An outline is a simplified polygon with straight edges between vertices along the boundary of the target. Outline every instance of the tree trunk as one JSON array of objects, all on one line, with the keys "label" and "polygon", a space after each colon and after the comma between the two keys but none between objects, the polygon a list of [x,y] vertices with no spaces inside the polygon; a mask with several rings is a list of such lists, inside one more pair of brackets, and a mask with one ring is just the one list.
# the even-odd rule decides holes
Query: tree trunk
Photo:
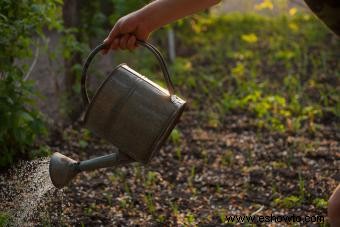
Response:
[{"label": "tree trunk", "polygon": [[[77,64],[81,64],[82,61],[80,52],[76,52],[68,59],[64,59],[64,67],[65,69],[64,82],[66,97],[66,103],[67,113],[71,120],[74,121],[78,118],[81,112],[82,105],[81,104],[80,94],[77,93],[74,88],[76,84],[77,80],[77,76],[72,67]],[[63,19],[65,28],[73,28],[71,27],[79,28],[80,22],[80,0],[65,0],[63,7]],[[79,32],[76,36],[77,41],[80,41]]]}]

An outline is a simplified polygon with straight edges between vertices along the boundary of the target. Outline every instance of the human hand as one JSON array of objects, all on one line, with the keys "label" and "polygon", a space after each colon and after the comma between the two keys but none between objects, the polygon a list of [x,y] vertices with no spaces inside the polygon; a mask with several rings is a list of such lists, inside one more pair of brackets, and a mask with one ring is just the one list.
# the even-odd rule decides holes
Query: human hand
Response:
[{"label": "human hand", "polygon": [[104,41],[107,48],[103,50],[104,55],[111,49],[115,50],[118,49],[127,49],[132,50],[137,47],[137,40],[146,41],[151,31],[148,27],[146,22],[140,14],[136,11],[125,16],[119,19],[114,26],[110,32],[108,36]]},{"label": "human hand", "polygon": [[106,48],[103,52],[105,54],[111,49],[127,49],[134,50],[137,46],[136,40],[146,41],[150,33],[155,30],[178,19],[207,8],[219,2],[221,0],[199,0],[201,1],[193,0],[155,0],[144,7],[119,19],[112,29],[109,35],[104,41]]}]

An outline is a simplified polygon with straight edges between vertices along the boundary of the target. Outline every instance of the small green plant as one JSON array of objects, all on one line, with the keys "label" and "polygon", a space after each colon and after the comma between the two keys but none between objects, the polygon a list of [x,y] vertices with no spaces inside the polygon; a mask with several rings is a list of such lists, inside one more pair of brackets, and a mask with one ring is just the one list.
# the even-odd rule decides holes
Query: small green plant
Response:
[{"label": "small green plant", "polygon": [[228,150],[227,151],[223,153],[221,163],[222,161],[222,165],[227,166],[231,165],[232,164],[234,155],[233,155],[232,151]]},{"label": "small green plant", "polygon": [[109,178],[113,181],[118,181],[128,183],[125,181],[126,175],[127,174],[123,171],[119,169],[115,169],[114,174]]},{"label": "small green plant", "polygon": [[204,164],[208,164],[209,159],[208,155],[208,151],[204,150],[203,151],[202,149],[201,154]]},{"label": "small green plant", "polygon": [[246,158],[247,164],[248,166],[252,166],[254,161],[253,158],[253,152],[254,151],[250,150],[245,151],[248,152],[246,154]]},{"label": "small green plant", "polygon": [[208,120],[207,124],[209,125],[207,126],[214,128],[218,128],[220,125],[221,124],[219,119],[219,115],[216,113],[212,111],[210,112],[209,112],[207,116]]},{"label": "small green plant", "polygon": [[188,178],[188,183],[189,187],[193,187],[193,183],[195,175],[196,170],[195,172],[195,166],[192,166],[190,170],[190,174]]},{"label": "small green plant", "polygon": [[189,225],[195,225],[196,223],[194,214],[193,214],[190,212],[189,211],[185,217],[185,222]]},{"label": "small green plant", "polygon": [[218,212],[218,215],[221,223],[225,223],[226,221],[226,211],[224,209],[220,209]]},{"label": "small green plant", "polygon": [[131,194],[131,191],[129,183],[125,181],[124,184],[124,189],[125,193]]},{"label": "small green plant", "polygon": [[161,214],[162,215],[158,215],[157,218],[157,222],[162,223],[164,223],[166,219],[166,216]]},{"label": "small green plant", "polygon": [[173,214],[173,215],[177,216],[179,214],[178,205],[177,206],[176,202],[171,202],[170,206],[171,204],[171,210]]},{"label": "small green plant", "polygon": [[171,132],[170,137],[171,141],[175,144],[179,144],[180,143],[181,135],[180,131],[176,128]]},{"label": "small green plant", "polygon": [[110,181],[113,183],[117,181],[117,176],[116,175],[112,175],[110,176],[109,177]]},{"label": "small green plant", "polygon": [[83,149],[87,147],[88,146],[88,142],[85,140],[81,139],[80,141],[79,139],[78,145],[79,143],[79,147]]},{"label": "small green plant", "polygon": [[326,200],[322,198],[317,198],[313,200],[313,203],[317,208],[322,209],[326,209],[328,205],[328,204],[327,200]]},{"label": "small green plant", "polygon": [[81,130],[81,136],[83,140],[88,141],[90,140],[91,136],[91,131],[87,129],[83,128]]},{"label": "small green plant", "polygon": [[109,206],[112,206],[113,204],[113,198],[111,193],[108,193],[104,192],[103,195],[106,199],[107,203],[108,201]]},{"label": "small green plant", "polygon": [[147,174],[147,178],[145,182],[146,186],[149,187],[155,184],[157,180],[157,172],[151,171],[150,170]]},{"label": "small green plant", "polygon": [[271,164],[274,169],[287,168],[287,166],[288,168],[287,163],[280,161],[274,161],[272,162],[271,163]]},{"label": "small green plant", "polygon": [[175,153],[178,160],[181,160],[182,159],[182,155],[181,148],[180,147],[176,147],[175,149]]},{"label": "small green plant", "polygon": [[143,178],[142,169],[141,165],[138,165],[134,166],[134,172],[137,179],[142,179]]},{"label": "small green plant", "polygon": [[156,207],[154,203],[152,194],[151,193],[147,193],[144,197],[144,200],[145,202],[149,213],[153,215],[155,213],[156,209]]},{"label": "small green plant", "polygon": [[130,202],[130,198],[128,196],[124,196],[124,197],[119,198],[119,206],[123,209],[125,209],[129,207]]},{"label": "small green plant", "polygon": [[222,191],[222,186],[221,188],[220,184],[216,184],[216,191],[217,193],[221,193]]},{"label": "small green plant", "polygon": [[89,216],[90,216],[95,212],[96,208],[96,204],[94,203],[92,203],[88,206],[90,207],[85,207],[84,209],[84,213]]},{"label": "small green plant", "polygon": [[298,183],[299,191],[299,198],[302,203],[305,199],[306,193],[305,185],[305,182],[300,172],[299,175],[299,179]]},{"label": "small green plant", "polygon": [[298,197],[293,195],[283,198],[277,198],[274,200],[274,204],[280,207],[287,208],[291,208],[302,205],[301,204],[301,199]]}]

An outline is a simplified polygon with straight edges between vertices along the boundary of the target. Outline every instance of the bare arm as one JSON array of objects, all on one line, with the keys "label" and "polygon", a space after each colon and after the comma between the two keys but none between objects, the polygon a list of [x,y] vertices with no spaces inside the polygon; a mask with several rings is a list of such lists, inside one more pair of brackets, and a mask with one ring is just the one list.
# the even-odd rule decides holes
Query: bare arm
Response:
[{"label": "bare arm", "polygon": [[[176,20],[192,14],[210,7],[221,1],[219,0],[156,0],[142,8],[119,19],[112,29],[108,36],[104,41],[110,49],[115,49],[119,48],[124,49],[134,49],[136,46],[136,39],[143,40],[147,40],[149,34],[163,26]],[[108,52],[109,48],[104,52]]]},{"label": "bare arm", "polygon": [[214,0],[159,0],[151,3],[145,7],[138,11],[143,15],[150,20],[145,19],[148,25],[151,30],[155,30],[166,24],[170,23],[176,20],[192,14],[210,7],[213,5],[218,3],[220,1]]}]

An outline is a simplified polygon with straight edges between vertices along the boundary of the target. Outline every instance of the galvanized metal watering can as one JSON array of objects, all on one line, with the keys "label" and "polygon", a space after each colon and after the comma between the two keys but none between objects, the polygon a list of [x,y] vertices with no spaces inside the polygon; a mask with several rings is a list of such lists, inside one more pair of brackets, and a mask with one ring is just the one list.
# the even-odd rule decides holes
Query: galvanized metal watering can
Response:
[{"label": "galvanized metal watering can", "polygon": [[160,148],[167,138],[178,121],[184,109],[186,102],[175,95],[174,87],[171,81],[168,69],[162,56],[156,48],[150,44],[139,40],[138,43],[152,52],[160,64],[166,84],[167,90],[141,75],[129,67],[125,64],[121,64],[116,67],[100,86],[91,100],[89,98],[86,87],[88,67],[96,54],[106,47],[103,43],[97,46],[89,55],[83,68],[82,79],[82,97],[86,109],[84,120],[84,125],[94,133],[110,142],[118,148],[114,153],[104,156],[80,162],[77,162],[59,153],[52,154],[50,164],[50,176],[53,184],[58,188],[65,186],[77,173],[95,169],[109,167],[136,161],[146,164]]}]

